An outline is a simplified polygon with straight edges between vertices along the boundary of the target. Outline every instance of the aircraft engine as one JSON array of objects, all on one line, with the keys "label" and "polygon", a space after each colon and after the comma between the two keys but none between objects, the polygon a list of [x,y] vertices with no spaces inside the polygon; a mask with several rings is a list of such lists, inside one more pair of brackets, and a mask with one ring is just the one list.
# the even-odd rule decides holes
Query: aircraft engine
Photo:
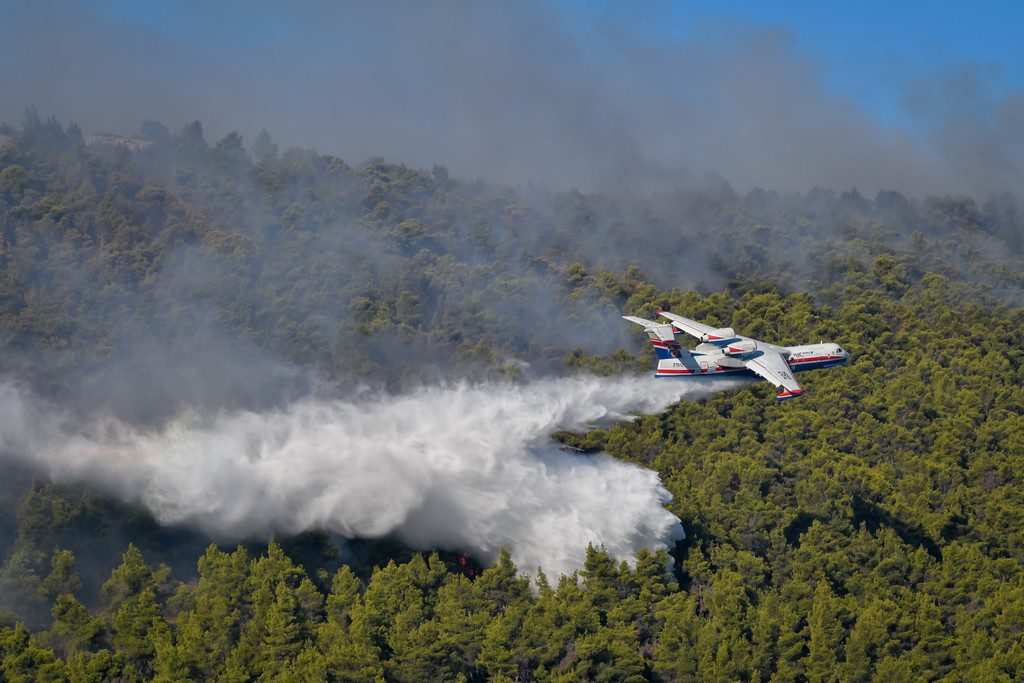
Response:
[{"label": "aircraft engine", "polygon": [[725,341],[733,339],[736,337],[733,328],[718,328],[703,334],[701,337],[702,342],[708,342]]},{"label": "aircraft engine", "polygon": [[730,343],[723,347],[722,352],[727,355],[742,355],[756,351],[757,345],[754,340],[749,339]]}]

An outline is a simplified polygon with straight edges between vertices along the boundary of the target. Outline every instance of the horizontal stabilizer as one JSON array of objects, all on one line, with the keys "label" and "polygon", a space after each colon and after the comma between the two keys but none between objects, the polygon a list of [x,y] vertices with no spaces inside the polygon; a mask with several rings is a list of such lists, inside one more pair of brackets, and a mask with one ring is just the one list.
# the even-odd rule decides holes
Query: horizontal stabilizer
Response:
[{"label": "horizontal stabilizer", "polygon": [[675,314],[667,311],[658,311],[658,314],[672,321],[676,329],[691,335],[703,341],[707,341],[703,337],[710,331],[714,330],[715,328]]},{"label": "horizontal stabilizer", "polygon": [[675,333],[672,325],[653,321],[634,316],[621,316],[625,319],[643,326],[652,344],[659,359],[678,358],[682,357],[682,350],[675,338]]},{"label": "horizontal stabilizer", "polygon": [[622,316],[622,318],[629,321],[642,326],[647,327],[655,327],[664,323],[661,323],[636,316]]}]

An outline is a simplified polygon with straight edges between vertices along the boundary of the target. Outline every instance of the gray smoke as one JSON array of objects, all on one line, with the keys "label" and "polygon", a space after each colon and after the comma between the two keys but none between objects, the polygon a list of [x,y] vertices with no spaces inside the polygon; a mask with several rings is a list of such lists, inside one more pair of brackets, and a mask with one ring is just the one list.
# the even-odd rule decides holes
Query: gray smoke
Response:
[{"label": "gray smoke", "polygon": [[[943,74],[908,80],[905,124],[888,124],[828,87],[829,74],[816,55],[800,52],[797,37],[783,29],[752,29],[736,22],[688,26],[679,35],[651,38],[662,27],[678,27],[677,7],[646,4],[641,11],[611,7],[602,12],[571,12],[553,2],[305,3],[287,8],[254,2],[175,3],[157,7],[127,4],[115,8],[64,2],[0,3],[0,118],[16,124],[22,108],[34,103],[46,114],[77,120],[86,131],[136,131],[142,120],[155,117],[174,127],[199,118],[214,137],[238,128],[249,140],[264,126],[285,145],[311,146],[359,162],[375,154],[429,168],[432,163],[446,163],[458,175],[572,186],[641,188],[678,184],[707,170],[717,170],[743,191],[753,186],[793,191],[819,186],[856,187],[872,195],[879,187],[913,193],[1020,191],[1024,184],[1021,90],[987,90],[975,86],[990,76],[957,64],[952,79]],[[956,77],[956,69],[963,67],[979,78]]]},{"label": "gray smoke", "polygon": [[162,523],[195,525],[221,541],[321,529],[353,537],[370,538],[393,534],[414,548],[462,550],[485,562],[494,559],[500,546],[507,547],[526,573],[539,566],[552,575],[578,570],[587,544],[603,545],[617,558],[628,559],[639,549],[663,547],[684,535],[680,523],[663,505],[672,498],[653,472],[603,456],[574,456],[553,448],[548,437],[554,430],[625,418],[634,411],[659,411],[683,398],[695,399],[735,384],[721,382],[698,385],[641,378],[576,378],[540,380],[524,384],[498,383],[424,388],[405,395],[339,400],[305,399],[279,411],[187,415],[157,430],[145,430],[110,418],[80,425],[10,383],[0,385],[0,451],[46,469],[56,482],[84,481],[96,484],[127,500],[141,500]]}]

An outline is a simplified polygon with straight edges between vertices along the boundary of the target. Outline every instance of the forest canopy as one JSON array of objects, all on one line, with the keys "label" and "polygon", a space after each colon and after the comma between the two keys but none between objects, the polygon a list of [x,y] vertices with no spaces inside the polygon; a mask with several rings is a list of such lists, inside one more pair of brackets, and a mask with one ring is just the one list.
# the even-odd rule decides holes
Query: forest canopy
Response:
[{"label": "forest canopy", "polygon": [[5,374],[76,414],[108,413],[140,425],[163,423],[185,410],[273,407],[310,392],[343,393],[367,381],[396,393],[444,377],[518,381],[532,375],[648,373],[654,354],[617,316],[667,309],[777,343],[836,340],[853,353],[848,367],[800,376],[809,394],[777,406],[767,385],[725,392],[632,421],[555,438],[578,458],[601,452],[657,471],[688,536],[681,545],[620,562],[592,546],[578,575],[546,577],[503,556],[486,569],[452,553],[417,553],[389,544],[348,547],[320,533],[220,548],[188,529],[162,529],[144,512],[83,486],[57,486],[5,462],[0,521],[0,677],[11,680],[54,679],[611,680],[1019,680],[1024,674],[1024,417],[1022,222],[1016,196],[910,198],[891,191],[867,199],[854,190],[737,194],[724,180],[643,197],[503,187],[374,159],[358,166],[309,150],[278,150],[268,134],[248,145],[237,133],[210,143],[197,122],[176,133],[149,121],[134,139],[85,139],[79,129],[29,112],[22,128],[0,131],[0,360]]}]

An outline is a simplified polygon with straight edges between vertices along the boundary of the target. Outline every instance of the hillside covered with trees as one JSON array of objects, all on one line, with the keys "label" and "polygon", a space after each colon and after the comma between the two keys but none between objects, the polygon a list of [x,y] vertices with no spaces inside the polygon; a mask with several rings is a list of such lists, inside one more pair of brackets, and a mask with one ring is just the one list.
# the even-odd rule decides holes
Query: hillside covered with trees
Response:
[{"label": "hillside covered with trees", "polygon": [[654,354],[617,316],[668,309],[776,342],[837,340],[854,355],[845,368],[800,376],[808,395],[777,405],[768,386],[726,392],[603,429],[555,435],[570,458],[601,452],[658,471],[688,538],[671,552],[643,553],[627,565],[592,547],[578,576],[546,577],[503,557],[484,569],[452,553],[418,554],[385,542],[350,548],[320,533],[220,548],[188,529],[161,529],[147,514],[85,487],[57,486],[6,461],[0,493],[0,677],[6,680],[274,679],[289,680],[1018,680],[1024,676],[1024,311],[1020,307],[1024,231],[1016,197],[912,199],[893,192],[738,193],[720,179],[647,197],[499,187],[373,159],[359,166],[307,150],[279,151],[265,134],[248,149],[237,133],[208,144],[196,123],[175,134],[147,121],[137,145],[86,144],[79,130],[29,112],[22,128],[0,130],[0,361],[5,377],[25,383],[75,415],[110,413],[137,424],[158,424],[182,411],[272,406],[312,391],[336,395],[368,382],[394,392],[442,378],[516,379],[550,373],[648,373]]}]

